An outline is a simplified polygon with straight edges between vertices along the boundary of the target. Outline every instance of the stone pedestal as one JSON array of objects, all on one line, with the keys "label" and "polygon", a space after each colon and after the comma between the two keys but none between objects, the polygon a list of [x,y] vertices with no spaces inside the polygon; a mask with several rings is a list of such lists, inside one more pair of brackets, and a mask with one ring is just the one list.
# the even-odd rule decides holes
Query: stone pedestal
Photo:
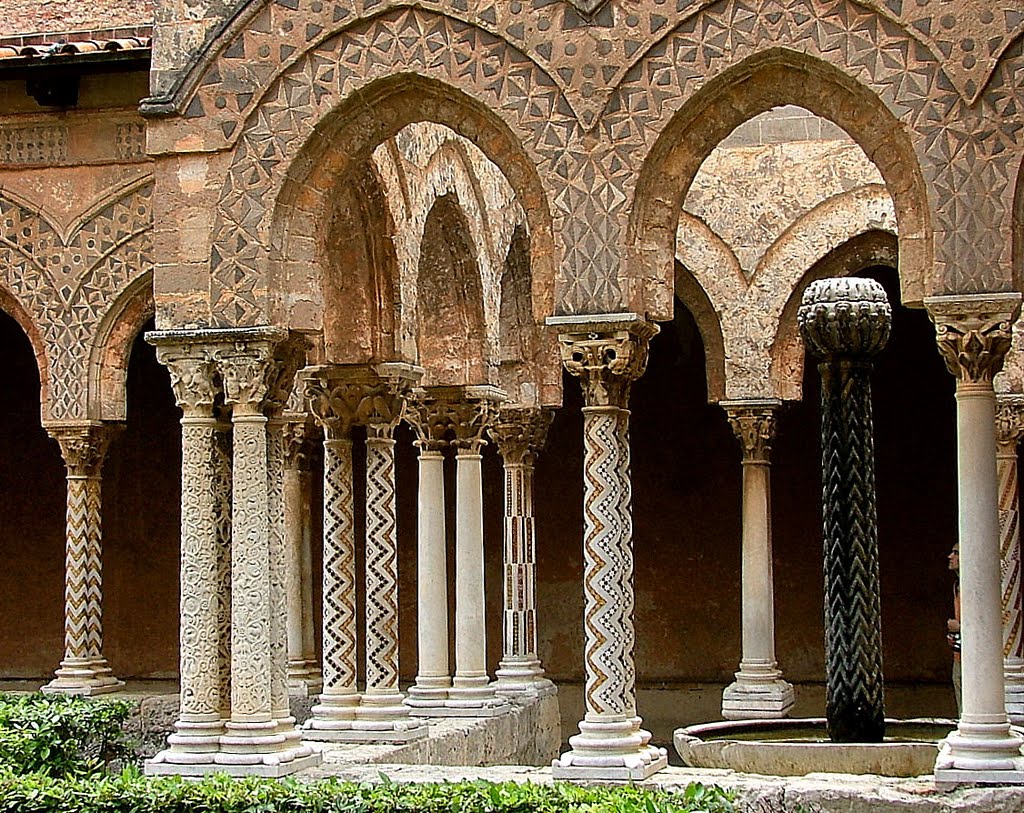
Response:
[{"label": "stone pedestal", "polygon": [[956,377],[963,698],[963,712],[957,730],[946,739],[935,765],[936,783],[979,782],[1024,783],[1024,758],[1021,754],[1022,737],[1011,730],[1005,707],[1000,556],[999,504],[996,458],[994,375],[1000,370],[1011,340],[1011,326],[1020,311],[1020,293],[926,298],[925,305],[935,323],[939,349],[949,370]]},{"label": "stone pedestal", "polygon": [[750,719],[779,718],[787,716],[794,702],[793,686],[783,679],[775,658],[774,601],[771,524],[770,452],[777,411],[782,405],[778,400],[721,402],[743,450],[742,544],[742,655],[735,681],[723,691],[722,716],[726,719]]},{"label": "stone pedestal", "polygon": [[568,739],[571,749],[552,764],[555,779],[642,780],[668,764],[665,750],[650,746],[650,734],[644,730],[636,710],[634,648],[635,643],[630,459],[627,404],[631,382],[645,371],[649,339],[658,331],[656,326],[631,313],[595,317],[557,317],[547,321],[560,330],[559,340],[563,364],[569,373],[580,379],[584,394],[584,479],[585,715],[579,725],[580,733]]},{"label": "stone pedestal", "polygon": [[1024,635],[1021,600],[1022,577],[1019,518],[1018,444],[1024,432],[1024,395],[1011,395],[999,394],[997,398],[996,425],[997,455],[997,471],[999,504],[1001,586],[1004,670],[1006,709],[1010,722],[1019,725],[1024,724]]},{"label": "stone pedestal", "polygon": [[47,426],[48,433],[58,441],[65,462],[67,487],[66,512],[65,603],[64,619],[65,655],[52,681],[42,688],[42,692],[87,695],[107,693],[120,689],[124,684],[114,676],[102,652],[102,525],[101,472],[108,446],[119,426],[95,422],[83,424],[52,424]]},{"label": "stone pedestal", "polygon": [[546,678],[537,651],[536,574],[535,528],[533,502],[533,477],[535,457],[543,446],[552,417],[551,410],[521,407],[503,407],[489,433],[502,455],[505,479],[503,545],[504,584],[503,653],[496,674],[495,691],[499,696],[542,695],[555,693],[554,684]]}]

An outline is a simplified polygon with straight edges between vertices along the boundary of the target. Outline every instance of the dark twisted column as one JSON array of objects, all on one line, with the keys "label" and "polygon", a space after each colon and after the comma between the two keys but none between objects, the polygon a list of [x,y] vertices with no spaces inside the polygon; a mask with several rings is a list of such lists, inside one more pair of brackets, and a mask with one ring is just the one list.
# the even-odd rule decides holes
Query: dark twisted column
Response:
[{"label": "dark twisted column", "polygon": [[822,456],[826,663],[826,714],[829,737],[836,742],[877,742],[883,740],[885,727],[873,434],[870,377],[873,356],[885,346],[890,332],[891,311],[882,286],[871,280],[843,278],[814,282],[806,289],[797,318],[807,348],[818,360],[822,383]]},{"label": "dark twisted column", "polygon": [[1019,514],[1018,445],[1024,431],[1024,395],[999,394],[997,398],[996,423],[998,496],[999,502],[1001,584],[1004,671],[1006,710],[1011,722],[1018,724],[1024,722],[1024,632],[1021,600],[1022,584]]}]

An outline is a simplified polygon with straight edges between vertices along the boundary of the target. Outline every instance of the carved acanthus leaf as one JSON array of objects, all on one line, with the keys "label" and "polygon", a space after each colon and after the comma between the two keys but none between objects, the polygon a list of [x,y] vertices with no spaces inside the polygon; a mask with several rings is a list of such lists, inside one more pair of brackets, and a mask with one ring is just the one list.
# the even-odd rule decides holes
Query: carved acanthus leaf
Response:
[{"label": "carved acanthus leaf", "polygon": [[1012,325],[1019,314],[1021,295],[1017,293],[1002,294],[926,298],[925,305],[935,325],[938,347],[948,370],[963,383],[990,383],[1001,369],[1012,340]]},{"label": "carved acanthus leaf", "polygon": [[725,406],[729,423],[743,450],[743,458],[745,462],[768,462],[771,450],[771,444],[774,434],[778,405],[761,404],[755,405],[730,404]]},{"label": "carved acanthus leaf", "polygon": [[98,423],[89,424],[48,426],[47,431],[59,443],[69,477],[99,477],[110,442],[118,431],[123,428],[120,424]]},{"label": "carved acanthus leaf", "polygon": [[625,408],[628,404],[631,383],[642,375],[646,369],[650,339],[659,331],[656,325],[643,321],[636,321],[627,328],[596,332],[561,334],[559,340],[562,362],[567,371],[581,380],[586,406],[614,406]]},{"label": "carved acanthus leaf", "polygon": [[499,411],[497,419],[487,432],[496,444],[506,465],[533,465],[538,452],[543,448],[554,414],[552,410],[539,408],[504,408]]}]

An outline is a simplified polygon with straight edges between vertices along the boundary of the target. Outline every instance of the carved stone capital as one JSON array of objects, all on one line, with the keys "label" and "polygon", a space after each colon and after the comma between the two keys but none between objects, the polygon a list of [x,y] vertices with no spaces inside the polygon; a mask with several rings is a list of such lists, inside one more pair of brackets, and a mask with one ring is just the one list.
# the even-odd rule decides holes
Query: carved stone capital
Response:
[{"label": "carved stone capital", "polygon": [[497,388],[489,386],[437,386],[413,390],[404,416],[417,433],[417,444],[421,449],[440,450],[447,443],[460,450],[476,454],[486,442],[484,434],[496,418],[498,406],[505,397],[504,393]]},{"label": "carved stone capital", "polygon": [[311,460],[315,455],[321,432],[313,420],[304,415],[287,414],[282,416],[281,423],[284,468],[289,469],[308,470],[311,466]]},{"label": "carved stone capital", "polygon": [[212,416],[214,405],[221,393],[221,383],[218,371],[209,354],[205,349],[194,345],[163,345],[157,347],[157,359],[168,369],[176,402],[186,416]]},{"label": "carved stone capital", "polygon": [[726,412],[729,423],[742,448],[744,462],[755,462],[766,463],[770,460],[771,444],[774,434],[777,414],[782,402],[773,398],[764,400],[724,401],[719,403]]},{"label": "carved stone capital", "polygon": [[552,410],[534,407],[509,407],[500,409],[496,420],[488,430],[488,434],[495,443],[506,465],[533,465],[537,454],[543,448],[554,414]]},{"label": "carved stone capital", "polygon": [[320,365],[303,369],[300,374],[309,408],[330,439],[348,438],[353,425],[365,425],[371,427],[373,432],[390,434],[403,414],[406,396],[411,387],[423,374],[422,369],[405,364],[394,363],[377,365]]},{"label": "carved stone capital", "polygon": [[559,329],[558,338],[562,362],[567,371],[580,379],[586,406],[612,406],[627,408],[631,382],[643,375],[647,365],[649,341],[659,330],[658,326],[635,314],[611,314],[602,316],[560,317],[548,318],[547,324]]},{"label": "carved stone capital", "polygon": [[1018,394],[997,394],[995,422],[997,443],[1001,446],[1009,447],[1009,450],[1015,452],[1016,446],[1024,435],[1024,395]]},{"label": "carved stone capital", "polygon": [[95,478],[100,476],[103,463],[110,443],[116,434],[124,427],[120,424],[91,422],[83,424],[51,424],[46,426],[47,432],[59,443],[66,468],[68,477]]},{"label": "carved stone capital", "polygon": [[933,297],[925,298],[924,303],[936,328],[936,337],[940,353],[949,371],[962,383],[990,383],[1002,368],[1005,356],[1011,345],[1013,324],[1020,312],[1021,293],[1007,293]]},{"label": "carved stone capital", "polygon": [[872,280],[856,278],[833,278],[813,282],[805,289],[797,316],[800,331],[808,350],[817,358],[828,360],[838,356],[853,359],[867,359],[877,354],[886,345],[891,329],[891,309],[882,285]]},{"label": "carved stone capital", "polygon": [[296,372],[306,364],[307,352],[310,348],[310,344],[302,335],[294,334],[276,347],[268,374],[268,390],[266,400],[267,411],[272,415],[280,415],[292,401]]}]

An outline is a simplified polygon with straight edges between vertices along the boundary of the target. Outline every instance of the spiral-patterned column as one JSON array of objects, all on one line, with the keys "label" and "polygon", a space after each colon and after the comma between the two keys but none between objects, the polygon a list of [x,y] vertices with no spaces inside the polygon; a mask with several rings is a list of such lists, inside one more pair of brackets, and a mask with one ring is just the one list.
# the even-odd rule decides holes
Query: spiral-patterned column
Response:
[{"label": "spiral-patterned column", "polygon": [[1024,759],[1020,752],[1024,739],[1010,728],[1005,703],[1000,557],[999,506],[995,430],[996,400],[992,382],[1002,365],[1011,341],[1011,325],[1020,312],[1020,293],[927,298],[924,303],[935,325],[939,350],[950,372],[956,377],[962,662],[962,712],[957,731],[947,737],[935,765],[936,782],[998,781],[995,776],[1018,782],[1024,781]]},{"label": "spiral-patterned column", "polygon": [[502,455],[505,481],[504,499],[503,558],[504,575],[503,653],[496,674],[495,690],[499,695],[548,694],[554,692],[554,685],[545,677],[537,649],[536,570],[536,551],[533,500],[533,479],[535,456],[543,446],[552,417],[551,411],[534,408],[502,407],[497,422],[488,431]]},{"label": "spiral-patterned column", "polygon": [[91,695],[115,691],[124,685],[113,674],[102,653],[102,524],[101,469],[109,444],[118,426],[112,424],[91,423],[74,425],[51,425],[48,432],[59,442],[66,466],[67,497],[66,503],[65,614],[65,653],[53,680],[42,689],[47,692]]},{"label": "spiral-patterned column", "polygon": [[571,749],[555,762],[552,773],[558,778],[643,779],[668,764],[665,750],[649,746],[650,734],[642,729],[635,698],[633,560],[628,397],[631,383],[646,369],[648,343],[658,328],[631,314],[622,314],[601,322],[598,317],[567,317],[556,320],[560,328],[573,331],[559,336],[563,364],[568,372],[580,379],[584,394],[584,550],[585,716],[579,725],[580,733],[569,740]]},{"label": "spiral-patterned column", "polygon": [[997,398],[996,427],[1000,538],[1001,591],[1005,693],[1007,713],[1011,722],[1018,725],[1024,722],[1024,630],[1022,626],[1022,578],[1019,522],[1020,518],[1018,469],[1018,444],[1024,432],[1024,396],[999,394]]}]

